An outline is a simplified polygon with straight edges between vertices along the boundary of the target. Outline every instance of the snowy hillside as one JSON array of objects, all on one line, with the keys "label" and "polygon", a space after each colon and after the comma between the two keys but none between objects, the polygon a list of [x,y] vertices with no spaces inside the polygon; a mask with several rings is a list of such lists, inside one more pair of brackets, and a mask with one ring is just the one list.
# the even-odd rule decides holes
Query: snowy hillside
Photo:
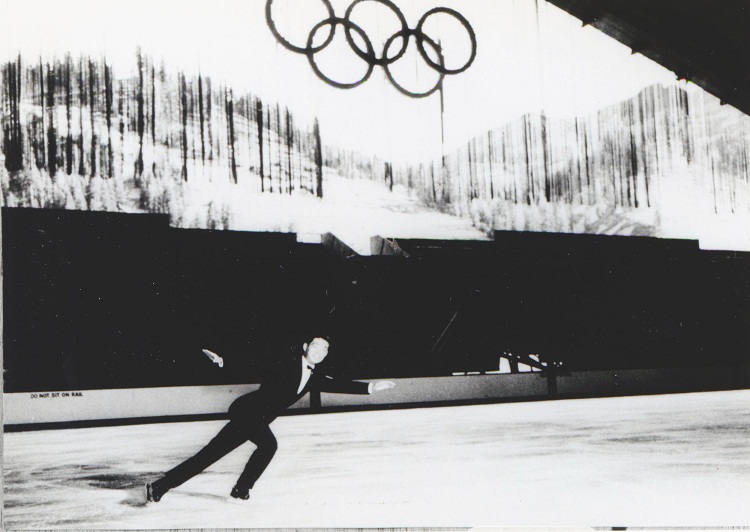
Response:
[{"label": "snowy hillside", "polygon": [[476,228],[632,235],[701,239],[702,245],[750,250],[750,118],[694,86],[650,86],[632,98],[588,116],[560,118],[528,114],[468,141],[464,147],[446,154],[444,159],[394,168],[385,162],[331,149],[327,155],[332,165],[344,169],[344,173],[369,174],[374,181],[402,184],[415,191],[425,204],[471,219]]},{"label": "snowy hillside", "polygon": [[134,71],[122,77],[104,60],[71,56],[33,64],[21,57],[3,65],[2,163],[0,178],[2,205],[53,208],[168,213],[174,226],[307,233],[334,232],[359,251],[367,252],[371,235],[446,238],[485,238],[494,229],[635,235],[702,239],[703,245],[750,250],[750,119],[695,88],[650,86],[635,97],[588,116],[562,119],[528,114],[477,137],[437,161],[398,165],[377,156],[359,154],[325,144],[325,123],[298,123],[292,110],[202,76],[172,71],[137,52]]},{"label": "snowy hillside", "polygon": [[231,88],[215,84],[208,78],[187,79],[182,73],[169,74],[163,65],[158,71],[151,61],[137,53],[137,75],[118,79],[106,62],[70,57],[49,64],[27,65],[20,60],[4,65],[4,131],[2,179],[2,204],[7,206],[168,213],[174,226],[183,227],[309,233],[333,232],[359,252],[369,253],[369,238],[374,235],[482,239],[486,236],[467,221],[420,205],[402,186],[393,191],[369,181],[347,180],[323,162],[320,130],[317,123],[297,125],[291,112],[278,104],[263,102],[249,93],[235,98]]}]

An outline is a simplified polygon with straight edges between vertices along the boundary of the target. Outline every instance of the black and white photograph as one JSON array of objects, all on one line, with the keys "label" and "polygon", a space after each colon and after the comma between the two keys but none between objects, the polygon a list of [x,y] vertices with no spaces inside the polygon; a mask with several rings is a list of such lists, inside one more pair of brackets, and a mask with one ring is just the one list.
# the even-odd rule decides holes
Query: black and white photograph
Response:
[{"label": "black and white photograph", "polygon": [[476,527],[711,528],[750,527],[750,117],[750,2],[741,0],[4,0],[0,1],[0,190],[2,258],[2,529],[9,530],[299,529],[465,529]]}]

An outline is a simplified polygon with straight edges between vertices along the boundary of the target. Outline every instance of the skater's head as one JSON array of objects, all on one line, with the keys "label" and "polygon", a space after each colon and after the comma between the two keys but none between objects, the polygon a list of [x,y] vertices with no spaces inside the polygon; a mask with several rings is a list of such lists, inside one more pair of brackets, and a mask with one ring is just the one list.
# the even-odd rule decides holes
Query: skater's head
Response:
[{"label": "skater's head", "polygon": [[327,357],[330,344],[329,339],[322,337],[315,337],[308,343],[303,344],[303,348],[305,352],[305,356],[311,364],[319,364]]}]

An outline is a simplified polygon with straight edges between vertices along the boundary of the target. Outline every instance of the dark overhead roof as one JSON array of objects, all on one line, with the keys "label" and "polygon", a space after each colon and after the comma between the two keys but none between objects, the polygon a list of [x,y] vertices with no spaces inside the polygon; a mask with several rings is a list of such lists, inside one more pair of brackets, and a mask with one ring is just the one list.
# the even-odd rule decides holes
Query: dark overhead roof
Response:
[{"label": "dark overhead roof", "polygon": [[621,42],[632,49],[670,69],[680,78],[688,79],[725,102],[750,115],[750,0],[547,0],[551,3]]}]

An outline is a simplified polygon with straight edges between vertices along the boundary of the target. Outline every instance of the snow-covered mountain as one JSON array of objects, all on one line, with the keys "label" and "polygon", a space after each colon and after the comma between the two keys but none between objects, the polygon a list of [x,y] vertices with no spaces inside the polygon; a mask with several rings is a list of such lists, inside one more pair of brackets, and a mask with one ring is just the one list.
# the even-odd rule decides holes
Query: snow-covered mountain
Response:
[{"label": "snow-covered mountain", "polygon": [[318,233],[330,231],[346,237],[354,248],[365,252],[371,235],[449,238],[482,238],[494,229],[622,234],[698,238],[708,242],[722,236],[719,246],[740,249],[749,244],[750,182],[750,118],[693,88],[651,86],[633,98],[588,116],[564,119],[528,114],[467,141],[466,145],[438,160],[400,166],[381,158],[347,151],[325,144],[325,124],[297,122],[293,110],[199,75],[190,77],[157,64],[137,51],[135,71],[122,77],[104,60],[70,56],[36,64],[20,57],[3,65],[2,205],[168,213],[174,226]]}]

